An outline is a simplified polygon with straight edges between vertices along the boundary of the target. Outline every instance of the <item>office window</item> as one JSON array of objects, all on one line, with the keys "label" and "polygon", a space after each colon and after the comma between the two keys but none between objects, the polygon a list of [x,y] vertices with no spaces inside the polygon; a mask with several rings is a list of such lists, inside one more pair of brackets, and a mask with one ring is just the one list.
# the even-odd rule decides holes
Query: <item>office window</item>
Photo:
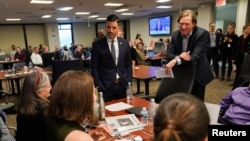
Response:
[{"label": "office window", "polygon": [[73,42],[73,39],[72,34],[73,36],[72,29],[72,24],[58,24],[59,37],[60,43],[60,47],[64,46],[65,44],[68,48],[70,47],[72,42]]}]

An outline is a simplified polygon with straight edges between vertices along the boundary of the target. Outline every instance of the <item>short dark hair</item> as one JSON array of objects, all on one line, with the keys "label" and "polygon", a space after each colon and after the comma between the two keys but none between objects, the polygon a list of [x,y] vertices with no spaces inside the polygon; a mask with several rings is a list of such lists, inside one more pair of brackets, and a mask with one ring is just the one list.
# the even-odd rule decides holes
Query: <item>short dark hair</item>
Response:
[{"label": "short dark hair", "polygon": [[119,17],[117,15],[113,14],[112,14],[110,15],[106,18],[107,23],[108,22],[115,22],[119,23]]}]

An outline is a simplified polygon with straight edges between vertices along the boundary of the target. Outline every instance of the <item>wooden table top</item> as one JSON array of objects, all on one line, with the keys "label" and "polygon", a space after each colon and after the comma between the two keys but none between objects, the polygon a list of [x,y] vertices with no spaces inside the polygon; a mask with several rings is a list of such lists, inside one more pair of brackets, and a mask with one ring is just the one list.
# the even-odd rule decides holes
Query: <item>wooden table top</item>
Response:
[{"label": "wooden table top", "polygon": [[160,69],[163,67],[157,66],[151,66],[141,65],[137,65],[133,70],[133,78],[140,79],[151,79],[156,77],[155,72],[155,71]]}]

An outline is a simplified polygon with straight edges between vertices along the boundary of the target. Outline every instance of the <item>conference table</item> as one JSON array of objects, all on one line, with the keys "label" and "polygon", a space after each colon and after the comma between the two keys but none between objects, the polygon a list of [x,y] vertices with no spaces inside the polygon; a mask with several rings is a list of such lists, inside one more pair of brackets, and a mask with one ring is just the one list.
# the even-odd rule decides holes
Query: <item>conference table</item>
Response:
[{"label": "conference table", "polygon": [[163,61],[161,60],[166,58],[165,54],[164,56],[162,55],[155,55],[153,56],[148,58],[149,61],[151,61],[151,65],[154,66],[161,66],[162,65],[161,61]]},{"label": "conference table", "polygon": [[143,80],[145,84],[145,95],[148,96],[149,96],[149,86],[150,80],[153,80],[151,79],[156,78],[155,71],[159,70],[163,67],[155,66],[139,65],[138,65],[134,67],[133,72],[133,78],[137,80],[137,90],[136,94],[143,93],[140,90],[140,80]]},{"label": "conference table", "polygon": [[[0,73],[0,81],[10,81],[11,85],[12,94],[16,94],[20,94],[20,79],[24,78],[31,72],[26,73],[22,70],[24,69],[16,70],[18,71],[14,72],[10,69],[8,70],[1,70]],[[36,67],[38,68],[36,69],[40,72],[44,72],[48,74],[49,75],[53,74],[52,73],[52,71],[45,68]],[[16,82],[17,92],[17,93],[15,92],[15,88],[13,80],[14,81]]]},{"label": "conference table", "polygon": [[[143,129],[131,132],[130,135],[139,136],[144,140],[142,141],[151,141],[153,137],[153,126],[151,125],[147,125],[146,127],[145,125]],[[148,109],[149,105],[149,101],[146,100],[141,98],[137,97],[134,96],[131,103],[129,103],[130,105],[134,106],[147,107]],[[115,116],[117,116],[129,114],[124,110],[116,111],[112,111],[106,110],[106,117]],[[106,106],[112,104],[120,102],[122,102],[126,103],[127,101],[127,99],[125,98],[121,99],[115,100],[108,102],[105,103]],[[110,141],[114,140],[116,139],[112,139],[111,135],[109,138]],[[139,119],[140,121],[140,117],[136,117]]]}]

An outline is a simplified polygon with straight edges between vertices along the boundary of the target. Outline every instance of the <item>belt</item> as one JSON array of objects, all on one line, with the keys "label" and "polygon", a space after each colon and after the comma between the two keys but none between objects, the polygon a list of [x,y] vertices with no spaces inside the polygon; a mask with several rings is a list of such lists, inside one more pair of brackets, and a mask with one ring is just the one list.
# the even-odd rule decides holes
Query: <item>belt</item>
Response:
[{"label": "belt", "polygon": [[114,80],[116,81],[113,83],[120,83],[120,79],[119,78]]}]

